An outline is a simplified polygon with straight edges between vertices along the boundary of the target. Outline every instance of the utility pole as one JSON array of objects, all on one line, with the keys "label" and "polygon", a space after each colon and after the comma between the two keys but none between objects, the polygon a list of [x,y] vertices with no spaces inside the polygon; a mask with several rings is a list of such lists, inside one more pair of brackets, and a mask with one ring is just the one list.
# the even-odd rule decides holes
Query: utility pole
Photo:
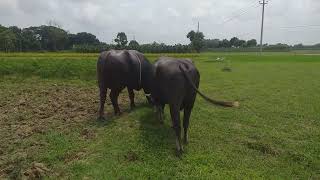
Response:
[{"label": "utility pole", "polygon": [[198,20],[197,32],[199,32],[199,22]]},{"label": "utility pole", "polygon": [[263,47],[263,37],[264,21],[264,17],[265,5],[269,2],[265,0],[263,0],[258,2],[261,4],[262,4],[262,16],[261,29],[260,44],[260,55],[262,55]]}]

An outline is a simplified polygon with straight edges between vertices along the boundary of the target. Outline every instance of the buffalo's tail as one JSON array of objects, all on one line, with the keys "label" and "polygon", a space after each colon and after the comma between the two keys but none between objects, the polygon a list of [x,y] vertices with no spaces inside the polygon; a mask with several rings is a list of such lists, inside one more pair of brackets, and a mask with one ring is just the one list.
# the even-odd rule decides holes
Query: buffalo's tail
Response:
[{"label": "buffalo's tail", "polygon": [[[107,59],[110,54],[110,51],[106,51],[108,52],[102,52],[99,57],[96,65],[96,71],[97,69],[96,73],[98,85],[99,87],[102,86],[103,82],[103,72],[105,68],[106,59]],[[103,53],[105,54],[102,54]]]},{"label": "buffalo's tail", "polygon": [[195,91],[203,98],[207,101],[213,104],[227,107],[239,107],[239,103],[238,101],[230,102],[215,100],[206,96],[206,95],[200,92],[192,81],[188,74],[188,72],[187,74],[185,70],[180,64],[179,67],[181,71],[182,71],[185,77]]}]

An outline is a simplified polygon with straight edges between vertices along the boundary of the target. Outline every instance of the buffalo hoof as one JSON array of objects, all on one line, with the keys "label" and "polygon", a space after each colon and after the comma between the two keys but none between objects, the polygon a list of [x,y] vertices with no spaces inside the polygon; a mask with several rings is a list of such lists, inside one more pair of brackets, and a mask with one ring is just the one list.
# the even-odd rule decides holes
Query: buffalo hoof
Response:
[{"label": "buffalo hoof", "polygon": [[131,104],[130,107],[131,110],[133,110],[137,107],[136,106],[135,104]]},{"label": "buffalo hoof", "polygon": [[183,149],[178,150],[177,148],[176,150],[176,156],[179,158],[181,158],[183,154],[184,150],[183,152]]},{"label": "buffalo hoof", "polygon": [[183,151],[183,146],[181,144],[181,140],[176,139],[176,153],[178,156],[182,155],[182,154],[184,150]]},{"label": "buffalo hoof", "polygon": [[103,116],[99,116],[97,119],[97,121],[105,121],[107,119]]}]

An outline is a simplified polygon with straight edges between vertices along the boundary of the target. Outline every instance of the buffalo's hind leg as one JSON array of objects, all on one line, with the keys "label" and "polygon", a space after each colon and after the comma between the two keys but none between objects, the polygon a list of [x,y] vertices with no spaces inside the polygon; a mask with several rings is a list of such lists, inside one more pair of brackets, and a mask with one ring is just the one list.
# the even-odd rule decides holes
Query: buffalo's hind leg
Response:
[{"label": "buffalo's hind leg", "polygon": [[135,108],[134,98],[135,96],[133,89],[127,88],[130,100],[130,108],[133,109]]},{"label": "buffalo's hind leg", "polygon": [[160,104],[162,105],[158,105],[157,108],[157,113],[158,121],[161,123],[159,124],[164,124],[164,108],[165,104]]},{"label": "buffalo's hind leg", "polygon": [[104,107],[106,99],[107,89],[107,88],[100,87],[99,90],[100,88],[100,102],[99,111],[99,115],[98,119],[105,119],[104,116]]},{"label": "buffalo's hind leg", "polygon": [[190,117],[192,109],[193,108],[185,108],[184,111],[183,128],[184,126],[184,137],[183,141],[186,145],[188,142],[188,130]]},{"label": "buffalo's hind leg", "polygon": [[120,114],[120,109],[118,103],[118,97],[121,90],[122,89],[111,89],[111,91],[109,95],[110,98],[113,106],[115,115],[120,115],[121,113]]},{"label": "buffalo's hind leg", "polygon": [[174,130],[176,135],[176,145],[177,155],[181,155],[183,151],[183,147],[181,141],[181,130],[180,115],[179,106],[171,104],[170,105],[170,112],[173,125]]}]

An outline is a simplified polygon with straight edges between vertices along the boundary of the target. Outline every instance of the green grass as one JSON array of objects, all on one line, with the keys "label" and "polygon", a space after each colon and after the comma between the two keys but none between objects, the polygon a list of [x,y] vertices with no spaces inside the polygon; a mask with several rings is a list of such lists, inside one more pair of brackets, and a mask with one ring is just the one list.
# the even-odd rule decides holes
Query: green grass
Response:
[{"label": "green grass", "polygon": [[[40,121],[44,125],[48,124],[50,130],[32,135],[19,140],[20,144],[9,144],[0,155],[0,170],[9,165],[19,166],[4,176],[17,177],[34,162],[42,162],[53,171],[47,174],[48,179],[57,179],[69,177],[73,179],[166,179],[170,178],[185,179],[294,179],[320,179],[320,72],[320,56],[310,56],[285,53],[268,53],[263,56],[258,56],[254,53],[204,53],[199,55],[195,54],[174,54],[170,56],[192,58],[201,73],[200,89],[209,96],[219,99],[240,101],[240,108],[223,108],[210,105],[198,96],[190,120],[189,142],[181,159],[174,155],[175,142],[168,107],[165,113],[165,124],[161,125],[157,122],[152,108],[145,106],[141,92],[136,98],[139,104],[136,110],[125,113],[119,117],[110,116],[112,109],[109,104],[106,110],[109,116],[107,122],[96,122],[94,113],[78,116],[70,121],[59,121],[63,117],[53,115],[52,119]],[[81,89],[77,96],[68,103],[74,103],[75,108],[82,103],[85,108],[94,109],[98,107],[95,69],[97,54],[79,54],[33,53],[21,54],[0,54],[0,87],[3,91],[0,95],[0,101],[8,102],[0,106],[0,110],[6,110],[9,103],[19,102],[21,95],[32,96],[31,100],[39,103],[48,101],[45,96],[37,96],[37,93],[41,94],[43,89],[52,94],[59,91],[51,88],[71,89],[68,93]],[[6,118],[6,122],[0,122],[3,127],[10,121],[17,126],[23,125],[33,118],[32,112],[27,109],[23,110],[17,108],[17,112],[13,111]],[[213,60],[218,57],[224,57],[229,61],[228,65],[232,70],[231,72],[221,71],[227,64]],[[92,138],[83,138],[84,129],[94,134]],[[33,141],[44,143],[38,148],[30,148]],[[148,58],[153,61],[160,55],[147,53]],[[123,102],[122,109],[127,109],[129,103]],[[18,153],[25,149],[29,149],[24,156]],[[125,90],[122,96],[126,100],[127,95]],[[9,137],[2,138],[1,145]],[[81,111],[71,107],[70,111]],[[90,99],[83,103],[81,99]],[[1,164],[1,158],[6,162]],[[5,155],[11,157],[6,160]]]}]

